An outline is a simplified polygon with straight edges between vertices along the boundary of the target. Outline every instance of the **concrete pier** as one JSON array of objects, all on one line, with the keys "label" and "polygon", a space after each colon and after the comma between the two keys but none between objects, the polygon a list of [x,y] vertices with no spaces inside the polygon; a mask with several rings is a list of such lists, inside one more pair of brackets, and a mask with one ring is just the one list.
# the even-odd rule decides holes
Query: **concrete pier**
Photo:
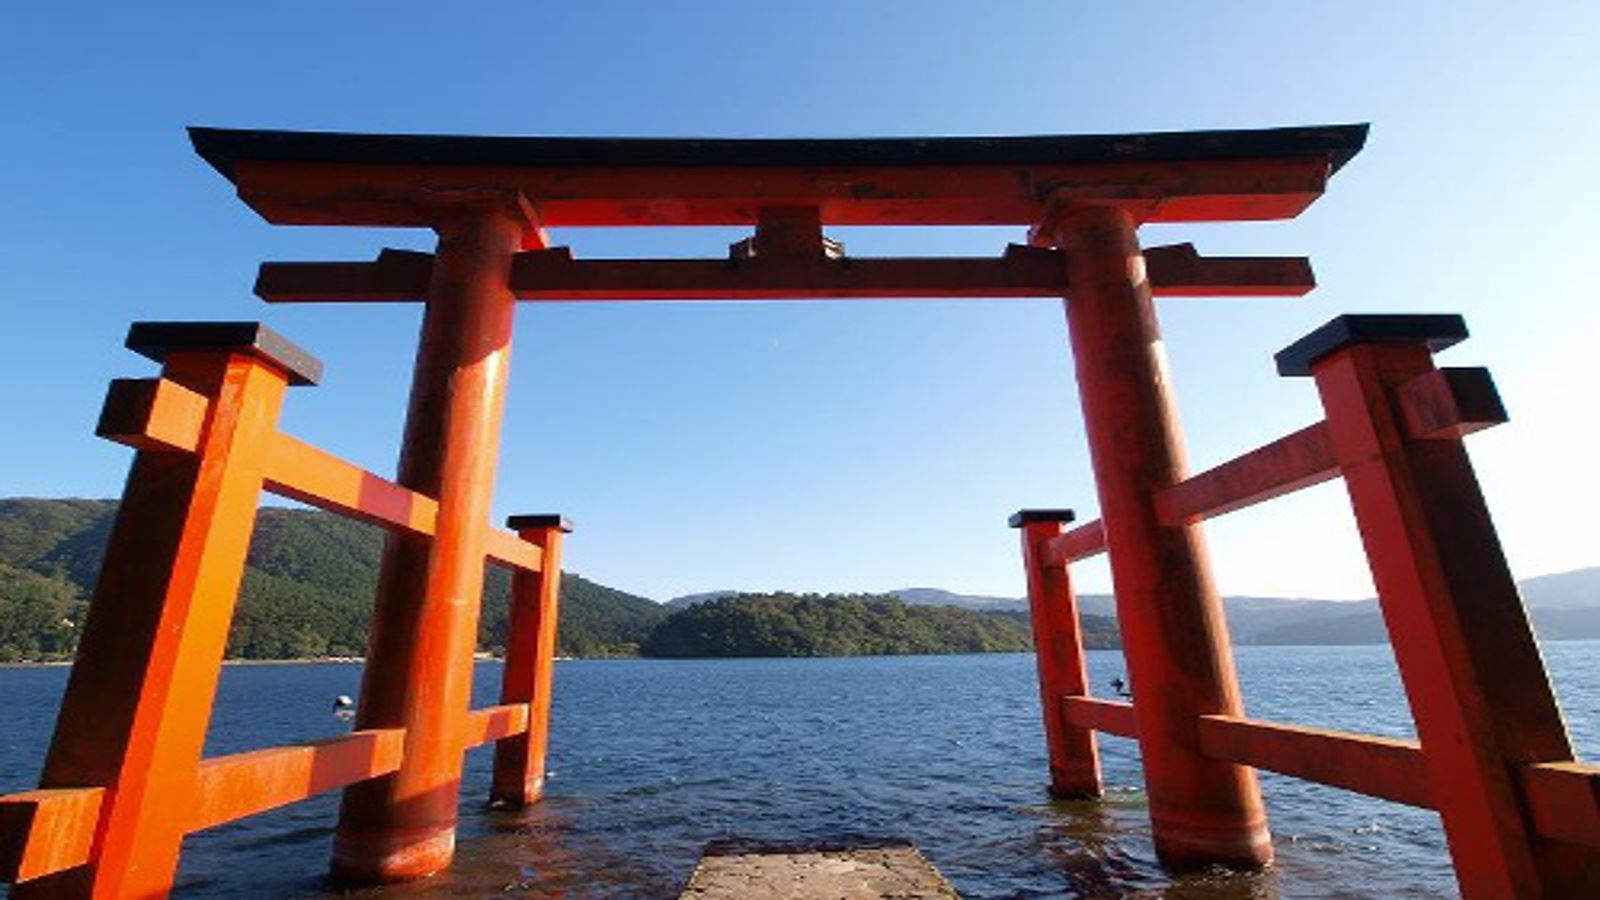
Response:
[{"label": "concrete pier", "polygon": [[710,846],[681,895],[681,900],[765,900],[769,898],[829,898],[833,900],[934,900],[949,900],[960,897],[915,847],[908,844],[888,842],[870,845],[789,847]]}]

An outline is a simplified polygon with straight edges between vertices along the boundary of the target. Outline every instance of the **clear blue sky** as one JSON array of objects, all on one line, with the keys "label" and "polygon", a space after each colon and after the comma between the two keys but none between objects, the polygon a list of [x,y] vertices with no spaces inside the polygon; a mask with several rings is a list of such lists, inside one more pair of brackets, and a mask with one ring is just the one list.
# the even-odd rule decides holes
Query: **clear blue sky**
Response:
[{"label": "clear blue sky", "polygon": [[[152,370],[119,346],[130,319],[264,318],[327,362],[326,384],[291,395],[285,428],[384,474],[392,474],[419,314],[413,307],[266,308],[249,291],[262,259],[363,259],[382,246],[429,247],[427,233],[269,228],[187,146],[183,125],[538,135],[841,136],[1110,132],[1371,121],[1370,144],[1300,221],[1146,229],[1147,244],[1190,238],[1205,252],[1310,254],[1322,285],[1306,300],[1167,300],[1161,307],[1193,463],[1200,469],[1317,418],[1312,385],[1276,378],[1269,355],[1327,318],[1345,311],[1462,311],[1477,336],[1446,359],[1492,367],[1514,420],[1471,441],[1512,564],[1523,577],[1600,563],[1595,531],[1595,237],[1586,220],[1597,199],[1600,4],[1118,4],[934,2],[897,3],[26,4],[9,8],[0,41],[6,191],[0,205],[0,382],[7,426],[0,450],[0,495],[115,496],[129,454],[90,435],[107,379]],[[1020,505],[1096,507],[1058,302],[996,302],[522,306],[497,500],[499,512],[561,510],[578,521],[569,567],[597,580],[658,598],[705,589],[881,590],[913,585],[1020,595],[1019,554],[1003,517]],[[1209,531],[1222,589],[1232,592],[1353,598],[1371,591],[1339,484],[1220,520]],[[910,229],[838,233],[854,254],[994,254],[1020,231]],[[558,231],[553,237],[587,255],[719,255],[736,232]],[[1082,587],[1106,588],[1104,567],[1086,566]]]}]

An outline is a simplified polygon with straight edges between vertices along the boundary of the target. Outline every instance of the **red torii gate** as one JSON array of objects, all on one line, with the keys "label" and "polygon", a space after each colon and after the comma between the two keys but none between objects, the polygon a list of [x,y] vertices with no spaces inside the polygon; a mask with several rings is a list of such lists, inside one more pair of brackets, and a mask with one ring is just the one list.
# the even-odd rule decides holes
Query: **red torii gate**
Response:
[{"label": "red torii gate", "polygon": [[[1464,889],[1475,896],[1560,895],[1585,879],[1600,841],[1596,770],[1575,763],[1531,636],[1459,445],[1459,435],[1494,418],[1487,379],[1431,368],[1430,343],[1457,335],[1437,320],[1346,320],[1294,358],[1317,374],[1329,420],[1202,476],[1188,478],[1151,296],[1301,295],[1314,285],[1306,259],[1203,258],[1186,245],[1141,251],[1135,229],[1146,222],[1282,219],[1298,215],[1363,143],[1366,126],[1329,127],[1077,137],[838,140],[677,140],[389,136],[192,129],[194,147],[272,223],[433,228],[440,239],[435,254],[385,251],[372,263],[265,263],[256,290],[268,302],[426,302],[398,478],[392,483],[275,431],[283,385],[315,380],[316,362],[259,325],[137,325],[129,345],[165,363],[161,380],[116,383],[99,433],[140,448],[39,790],[0,799],[1,874],[19,882],[13,896],[151,897],[169,890],[183,834],[337,787],[346,787],[332,867],[349,884],[421,878],[451,861],[463,750],[497,740],[495,796],[510,803],[533,802],[541,790],[562,521],[557,516],[514,519],[515,536],[488,527],[515,301],[1063,296],[1104,521],[1063,533],[1061,511],[1021,512],[1055,791],[1076,796],[1099,792],[1093,727],[1139,737],[1158,852],[1169,864],[1266,864],[1272,852],[1253,765],[1441,809]],[[1198,520],[1342,472],[1351,483],[1424,744],[1416,745],[1246,720]],[[332,743],[201,760],[201,744],[257,496],[262,488],[389,527],[356,733]],[[1130,674],[1140,691],[1133,707],[1088,698],[1065,566],[1109,549]],[[823,235],[824,225],[976,225],[1027,225],[1030,243],[989,259],[852,259]],[[724,259],[589,261],[548,245],[545,227],[754,225]],[[502,706],[467,709],[484,560],[518,570]],[[1493,630],[1466,622],[1462,598],[1493,608]],[[1478,503],[1470,528],[1444,521],[1464,497]],[[1478,677],[1492,658],[1511,687],[1486,689]],[[1419,772],[1433,778],[1434,790],[1395,786]],[[1488,594],[1465,587],[1467,573],[1497,585]]]}]

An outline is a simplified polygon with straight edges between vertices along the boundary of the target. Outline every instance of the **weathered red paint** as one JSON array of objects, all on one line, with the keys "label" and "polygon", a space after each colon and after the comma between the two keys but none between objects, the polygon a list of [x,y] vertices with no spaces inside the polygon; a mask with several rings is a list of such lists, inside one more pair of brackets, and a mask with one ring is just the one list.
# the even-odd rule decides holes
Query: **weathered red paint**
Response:
[{"label": "weathered red paint", "polygon": [[762,208],[777,206],[819,207],[828,225],[1031,225],[1039,221],[1051,191],[1064,198],[1115,203],[1142,221],[1162,222],[1282,219],[1296,216],[1323,194],[1331,168],[1326,156],[1295,159],[1229,160],[1048,165],[817,167],[539,168],[271,162],[239,161],[230,170],[240,198],[274,224],[426,226],[432,221],[419,200],[441,187],[519,192],[537,207],[546,227],[754,225]]},{"label": "weathered red paint", "polygon": [[1061,699],[1071,696],[1088,696],[1088,679],[1077,606],[1067,567],[1047,565],[1043,559],[1046,542],[1062,534],[1062,522],[1030,522],[1022,524],[1020,531],[1027,582],[1030,615],[1048,753],[1052,793],[1059,797],[1076,798],[1099,796],[1102,789],[1099,755],[1093,730],[1071,725],[1063,715]]},{"label": "weathered red paint", "polygon": [[1042,553],[1043,562],[1047,565],[1064,566],[1105,552],[1105,535],[1103,525],[1098,519],[1083,524],[1052,538],[1045,543]]},{"label": "weathered red paint", "polygon": [[1074,292],[1065,306],[1134,701],[1155,842],[1161,859],[1178,866],[1226,863],[1257,866],[1272,860],[1272,850],[1257,781],[1249,768],[1205,757],[1196,743],[1195,719],[1204,714],[1241,715],[1241,704],[1223,616],[1198,526],[1162,524],[1155,497],[1184,479],[1186,466],[1164,354],[1133,218],[1116,206],[1078,206],[1059,209],[1051,233],[1072,259]]},{"label": "weathered red paint", "polygon": [[1574,756],[1524,609],[1460,438],[1413,438],[1394,399],[1396,388],[1431,376],[1435,366],[1424,342],[1411,343],[1359,344],[1335,351],[1312,364],[1334,448],[1354,510],[1412,712],[1462,891],[1466,897],[1564,897],[1600,887],[1596,853],[1539,841],[1513,774],[1518,765],[1570,762]]},{"label": "weathered red paint", "polygon": [[521,249],[529,226],[515,197],[468,194],[430,213],[440,237],[417,358],[398,479],[403,486],[438,499],[437,524],[431,541],[402,533],[391,534],[386,547],[358,714],[359,728],[405,728],[405,756],[398,772],[346,789],[334,850],[333,871],[337,880],[356,884],[413,879],[437,872],[452,859],[476,634],[515,303],[507,284],[512,256]]},{"label": "weathered red paint", "polygon": [[24,882],[56,872],[79,867],[90,862],[99,815],[105,796],[104,787],[42,789],[0,796],[0,882]]},{"label": "weathered red paint", "polygon": [[1158,514],[1164,524],[1192,523],[1241,509],[1337,477],[1339,473],[1325,424],[1316,423],[1185,480],[1159,493],[1157,497]]},{"label": "weathered red paint", "polygon": [[1060,705],[1065,721],[1078,726],[1123,737],[1138,739],[1139,731],[1133,705],[1127,702],[1107,700],[1085,696],[1069,696],[1061,699]]},{"label": "weathered red paint", "polygon": [[1433,808],[1433,794],[1417,741],[1405,740],[1226,716],[1202,716],[1198,724],[1200,747],[1207,756],[1261,768],[1414,806]]},{"label": "weathered red paint", "polygon": [[[510,273],[512,288],[520,300],[545,302],[592,301],[774,300],[832,298],[875,299],[948,297],[982,299],[1058,297],[1070,292],[1069,273],[1059,250],[1012,245],[998,258],[829,258],[822,256],[759,256],[737,259],[575,259],[566,247],[520,253]],[[424,299],[433,262],[430,254],[385,249],[373,263],[268,262],[262,264],[254,291],[264,300],[275,303],[404,302]],[[1301,296],[1315,286],[1308,261],[1303,258],[1202,257],[1188,244],[1151,250],[1150,279],[1156,296]]]}]

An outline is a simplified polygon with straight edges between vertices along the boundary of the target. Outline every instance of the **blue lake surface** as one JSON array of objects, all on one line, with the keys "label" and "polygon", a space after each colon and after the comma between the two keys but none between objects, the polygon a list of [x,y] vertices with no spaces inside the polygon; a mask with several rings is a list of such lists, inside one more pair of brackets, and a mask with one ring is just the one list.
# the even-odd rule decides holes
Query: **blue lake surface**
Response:
[{"label": "blue lake surface", "polygon": [[[451,872],[418,884],[356,893],[369,898],[512,896],[675,897],[709,840],[724,838],[789,841],[857,836],[912,840],[965,897],[1433,897],[1456,893],[1436,815],[1263,772],[1278,861],[1262,874],[1203,873],[1176,878],[1163,871],[1152,854],[1135,745],[1120,738],[1101,738],[1109,791],[1099,803],[1058,803],[1045,796],[1045,762],[1032,655],[975,656],[689,661],[564,661],[557,664],[549,783],[544,803],[516,814],[485,809],[491,750],[473,751],[464,783],[459,860]],[[1255,717],[1400,736],[1413,734],[1390,650],[1376,647],[1243,647],[1236,650],[1248,711]],[[331,897],[323,881],[337,805],[332,794],[191,837],[186,844],[177,896],[200,898]],[[208,752],[218,754],[336,735],[349,727],[329,714],[335,694],[356,694],[361,670],[354,664],[231,666],[223,674]],[[0,793],[34,787],[67,673],[64,668],[0,668]],[[1544,651],[1581,757],[1600,757],[1600,641],[1545,644]],[[1089,654],[1096,686],[1124,673],[1119,652]],[[477,706],[494,702],[501,667],[487,662],[477,669]]]}]

